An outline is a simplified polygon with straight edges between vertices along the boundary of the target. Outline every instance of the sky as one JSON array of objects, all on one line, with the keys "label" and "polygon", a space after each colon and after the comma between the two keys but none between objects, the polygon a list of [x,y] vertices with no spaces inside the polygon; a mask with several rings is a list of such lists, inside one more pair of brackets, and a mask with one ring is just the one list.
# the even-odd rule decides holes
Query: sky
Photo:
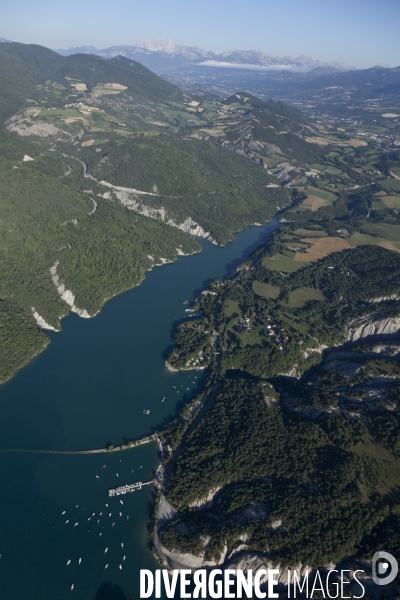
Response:
[{"label": "sky", "polygon": [[363,68],[379,65],[390,67],[400,66],[400,0],[148,0],[144,1],[132,0],[34,0],[0,0],[0,37],[24,43],[34,43],[53,48],[65,48],[86,45],[92,45],[99,48],[125,44],[133,45],[143,39],[168,38],[182,45],[195,46],[216,52],[227,50],[259,50],[280,56],[296,56],[307,54],[324,61],[337,61]]}]

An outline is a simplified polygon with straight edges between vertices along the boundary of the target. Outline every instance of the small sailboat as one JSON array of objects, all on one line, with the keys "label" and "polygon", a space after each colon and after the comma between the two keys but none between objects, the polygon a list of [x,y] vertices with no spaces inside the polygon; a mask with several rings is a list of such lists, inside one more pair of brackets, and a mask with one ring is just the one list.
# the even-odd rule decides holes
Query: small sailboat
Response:
[{"label": "small sailboat", "polygon": [[67,563],[67,567],[71,562],[71,559],[68,559],[66,565]]},{"label": "small sailboat", "polygon": [[72,592],[74,589],[74,585],[72,582],[71,586],[70,590],[71,589]]},{"label": "small sailboat", "polygon": [[122,512],[119,512],[119,516],[122,517]]},{"label": "small sailboat", "polygon": [[108,564],[106,564],[105,567],[106,570],[108,568]]},{"label": "small sailboat", "polygon": [[119,564],[119,569],[122,570],[122,566],[123,565]]},{"label": "small sailboat", "polygon": [[68,524],[69,522],[69,520],[66,520],[65,524]]},{"label": "small sailboat", "polygon": [[166,398],[167,397],[163,397],[161,401],[162,402],[164,402]]},{"label": "small sailboat", "polygon": [[77,521],[74,525],[75,528],[79,523]]},{"label": "small sailboat", "polygon": [[104,553],[107,553],[108,549],[108,547],[106,547]]},{"label": "small sailboat", "polygon": [[125,561],[126,557],[126,555],[124,555],[122,560]]},{"label": "small sailboat", "polygon": [[116,526],[115,525],[115,523],[112,523],[112,527]]},{"label": "small sailboat", "polygon": [[102,532],[101,533],[100,531],[99,536],[102,536]]},{"label": "small sailboat", "polygon": [[99,477],[100,476],[96,475],[96,478],[99,479]]},{"label": "small sailboat", "polygon": [[81,556],[78,561],[79,566],[80,565],[82,561],[82,560]]},{"label": "small sailboat", "polygon": [[124,548],[124,544],[125,543],[121,542],[121,548]]},{"label": "small sailboat", "polygon": [[120,501],[120,502],[123,506],[123,501],[121,500]]},{"label": "small sailboat", "polygon": [[65,510],[61,513],[62,515],[66,514],[66,512]]}]

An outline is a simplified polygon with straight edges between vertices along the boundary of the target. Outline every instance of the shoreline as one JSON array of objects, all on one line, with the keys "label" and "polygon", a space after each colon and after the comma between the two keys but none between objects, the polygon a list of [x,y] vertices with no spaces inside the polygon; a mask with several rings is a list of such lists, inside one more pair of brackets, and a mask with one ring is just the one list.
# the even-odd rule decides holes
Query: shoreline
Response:
[{"label": "shoreline", "polygon": [[[99,309],[95,313],[91,315],[84,309],[73,310],[69,304],[70,309],[67,314],[61,314],[58,318],[60,328],[58,329],[51,325],[49,329],[39,324],[32,312],[32,316],[39,330],[43,332],[47,337],[48,341],[44,347],[26,360],[24,364],[16,369],[5,381],[0,382],[0,386],[12,380],[17,374],[21,370],[32,362],[34,358],[40,354],[48,347],[51,342],[51,338],[47,333],[51,331],[54,333],[62,333],[61,321],[73,312],[82,318],[90,319],[96,317],[101,311],[106,303],[121,294],[126,293],[139,286],[146,280],[146,272],[151,272],[155,267],[159,267],[176,262],[180,256],[192,256],[202,252],[202,248],[200,244],[200,249],[189,253],[184,253],[178,249],[174,259],[170,261],[154,264],[145,270],[143,277],[138,283],[126,289],[116,292],[108,298],[105,298]],[[234,235],[242,233],[251,227],[267,227],[272,221],[283,210],[280,210],[273,214],[265,224],[253,223],[249,223],[244,229],[232,232]],[[179,372],[181,369],[176,369],[170,365],[165,364],[166,368],[171,372]],[[45,318],[38,314],[39,318],[47,325]],[[206,241],[208,240],[200,236],[192,236]],[[226,244],[222,245],[210,242],[224,248]],[[84,316],[79,313],[84,311],[86,313]],[[233,238],[232,243],[236,239]],[[188,369],[182,369],[183,370],[190,370]]]}]

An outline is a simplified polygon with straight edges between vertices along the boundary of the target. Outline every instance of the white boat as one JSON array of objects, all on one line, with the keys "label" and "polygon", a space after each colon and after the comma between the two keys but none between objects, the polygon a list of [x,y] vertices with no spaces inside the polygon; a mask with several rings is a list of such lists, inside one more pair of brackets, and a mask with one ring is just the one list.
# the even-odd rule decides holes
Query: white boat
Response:
[{"label": "white boat", "polygon": [[125,561],[126,557],[126,555],[123,556],[123,561]]},{"label": "white boat", "polygon": [[107,553],[108,549],[108,547],[106,547],[104,553]]},{"label": "white boat", "polygon": [[97,474],[96,477],[97,478],[99,479],[99,476]]},{"label": "white boat", "polygon": [[67,567],[71,562],[71,561],[72,560],[68,559],[66,565],[67,563]]},{"label": "white boat", "polygon": [[105,567],[106,570],[108,568],[108,564],[106,564]]},{"label": "white boat", "polygon": [[66,512],[65,510],[61,513],[62,515],[66,514]]},{"label": "white boat", "polygon": [[123,501],[121,500],[120,501],[120,502],[123,506]]},{"label": "white boat", "polygon": [[77,521],[74,525],[75,528],[79,523]]},{"label": "white boat", "polygon": [[122,517],[122,513],[120,512],[119,511],[119,516]]},{"label": "white boat", "polygon": [[122,541],[121,546],[122,549],[124,547],[124,543]]},{"label": "white boat", "polygon": [[71,588],[70,588],[72,592],[74,589],[74,584],[71,584]]},{"label": "white boat", "polygon": [[65,524],[68,524],[69,522],[69,520],[66,520]]},{"label": "white boat", "polygon": [[82,558],[79,558],[78,563],[80,565],[82,561]]},{"label": "white boat", "polygon": [[123,565],[119,564],[119,569],[122,570],[122,566]]},{"label": "white boat", "polygon": [[99,535],[100,537],[102,534],[102,532],[100,532]]}]

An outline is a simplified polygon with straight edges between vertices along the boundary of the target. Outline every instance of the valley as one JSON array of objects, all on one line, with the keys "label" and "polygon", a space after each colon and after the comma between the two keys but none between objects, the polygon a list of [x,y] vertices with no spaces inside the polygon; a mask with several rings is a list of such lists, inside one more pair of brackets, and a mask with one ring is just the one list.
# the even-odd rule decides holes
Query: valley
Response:
[{"label": "valley", "polygon": [[[365,91],[370,82],[364,73],[321,73],[325,89],[317,77],[301,73],[285,84],[276,76],[274,99],[249,85],[219,96],[213,86],[179,88],[130,58],[74,54],[64,57],[43,47],[0,42],[0,73],[7,92],[0,92],[0,242],[2,278],[0,285],[0,383],[16,384],[12,377],[53,341],[70,313],[86,319],[99,315],[107,301],[149,279],[154,268],[205,251],[211,260],[201,279],[193,277],[194,301],[178,297],[187,308],[169,310],[163,357],[156,355],[164,377],[190,378],[189,394],[172,410],[162,412],[163,422],[158,429],[164,446],[172,448],[160,472],[150,528],[150,546],[167,565],[243,567],[253,564],[320,566],[370,560],[371,548],[383,539],[387,550],[398,555],[399,497],[399,396],[400,194],[399,107],[396,93],[397,69],[390,70],[388,87],[374,83],[373,98]],[[130,371],[133,333],[140,328],[148,368],[154,323],[163,320],[155,307],[139,325],[125,306],[132,337],[106,385]],[[263,227],[273,219],[266,238],[239,259],[236,254],[212,271],[213,252],[229,252],[229,243],[250,226]],[[103,419],[100,435],[115,435],[122,421],[108,413],[110,434]],[[382,74],[376,69],[367,75],[375,82]],[[167,346],[172,326],[174,346]],[[122,391],[127,399],[132,390],[127,385]],[[153,282],[153,300],[159,290]],[[182,281],[179,294],[187,293]]]}]

